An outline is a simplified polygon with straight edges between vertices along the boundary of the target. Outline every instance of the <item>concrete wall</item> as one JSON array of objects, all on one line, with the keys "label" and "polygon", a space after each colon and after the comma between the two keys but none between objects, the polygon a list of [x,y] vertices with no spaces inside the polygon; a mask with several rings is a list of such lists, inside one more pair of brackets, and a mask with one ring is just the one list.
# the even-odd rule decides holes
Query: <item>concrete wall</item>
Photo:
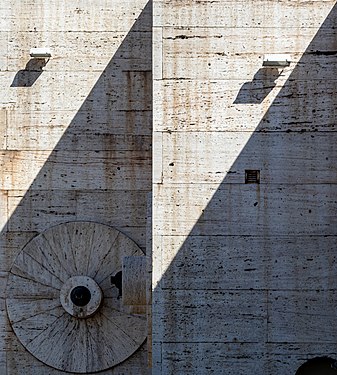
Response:
[{"label": "concrete wall", "polygon": [[[123,0],[113,1],[5,0],[0,5],[0,86],[0,162],[1,168],[0,191],[1,224],[0,253],[1,310],[0,315],[0,373],[10,375],[64,374],[46,366],[26,351],[17,339],[8,322],[5,306],[7,276],[16,256],[30,239],[55,225],[69,221],[90,221],[110,225],[125,233],[144,250],[146,246],[146,217],[147,195],[151,189],[152,89],[151,63],[152,39],[152,6],[147,0]],[[147,374],[147,351],[144,345],[140,350],[125,362],[103,374]],[[50,47],[54,53],[46,64],[29,58],[29,50],[33,47]]]},{"label": "concrete wall", "polygon": [[[153,274],[153,374],[262,374],[284,375],[295,374],[300,365],[310,358],[325,356],[337,358],[336,301],[336,230],[337,201],[336,136],[337,47],[335,33],[337,10],[334,1],[255,0],[251,1],[207,1],[154,0],[153,64],[154,70]],[[286,53],[292,57],[292,64],[284,69],[262,68],[263,54]],[[261,184],[245,184],[245,170],[260,170]]]}]

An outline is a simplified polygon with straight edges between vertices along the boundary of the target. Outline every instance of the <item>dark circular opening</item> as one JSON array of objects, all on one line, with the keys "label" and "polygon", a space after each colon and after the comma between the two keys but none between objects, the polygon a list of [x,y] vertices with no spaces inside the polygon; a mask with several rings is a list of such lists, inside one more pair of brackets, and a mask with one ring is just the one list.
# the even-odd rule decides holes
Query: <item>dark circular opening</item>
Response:
[{"label": "dark circular opening", "polygon": [[331,358],[327,357],[318,357],[309,360],[300,367],[297,371],[295,375],[337,375],[337,361]]},{"label": "dark circular opening", "polygon": [[91,299],[91,295],[90,291],[87,287],[83,286],[77,286],[71,291],[70,298],[73,304],[79,307],[81,307],[85,306],[89,303]]}]

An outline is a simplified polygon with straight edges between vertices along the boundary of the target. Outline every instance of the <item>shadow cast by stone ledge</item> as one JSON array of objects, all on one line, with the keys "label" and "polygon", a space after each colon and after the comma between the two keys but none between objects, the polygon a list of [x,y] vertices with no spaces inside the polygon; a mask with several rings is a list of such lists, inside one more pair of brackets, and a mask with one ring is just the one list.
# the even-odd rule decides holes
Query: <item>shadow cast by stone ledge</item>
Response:
[{"label": "shadow cast by stone ledge", "polygon": [[49,59],[39,58],[31,58],[26,65],[24,69],[17,72],[10,87],[31,87],[37,80],[43,72],[43,68],[47,65]]},{"label": "shadow cast by stone ledge", "polygon": [[241,88],[233,104],[260,104],[268,95],[273,89],[276,85],[276,81],[282,72],[279,68],[260,68],[254,76],[252,81],[246,82]]}]

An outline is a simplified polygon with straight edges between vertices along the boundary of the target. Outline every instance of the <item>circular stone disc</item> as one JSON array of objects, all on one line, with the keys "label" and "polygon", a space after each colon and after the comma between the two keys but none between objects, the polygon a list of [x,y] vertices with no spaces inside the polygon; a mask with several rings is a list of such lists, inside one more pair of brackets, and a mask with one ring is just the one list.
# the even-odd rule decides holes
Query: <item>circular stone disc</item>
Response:
[{"label": "circular stone disc", "polygon": [[[8,281],[6,300],[7,311],[13,330],[26,349],[42,362],[59,370],[78,373],[98,372],[112,367],[125,360],[137,350],[145,340],[147,332],[145,315],[131,314],[131,307],[123,305],[117,288],[111,285],[110,277],[122,270],[122,261],[124,256],[140,256],[144,255],[140,248],[130,239],[115,229],[101,224],[89,222],[69,222],[54,227],[38,235],[25,246],[16,259],[11,269]],[[92,301],[92,309],[86,314],[79,316],[71,310],[69,302],[73,289],[79,285],[83,289],[74,291],[72,297],[77,304],[89,306]]]}]

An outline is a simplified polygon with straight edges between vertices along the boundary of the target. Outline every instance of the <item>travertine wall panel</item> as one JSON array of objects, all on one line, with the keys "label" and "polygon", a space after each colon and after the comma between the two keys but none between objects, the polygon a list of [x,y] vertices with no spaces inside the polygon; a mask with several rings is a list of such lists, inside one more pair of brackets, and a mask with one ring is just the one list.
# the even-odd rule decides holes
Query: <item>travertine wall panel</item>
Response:
[{"label": "travertine wall panel", "polygon": [[45,30],[50,32],[77,31],[102,31],[104,32],[112,30],[128,32],[141,13],[146,17],[143,22],[136,25],[139,31],[144,30],[149,31],[152,23],[151,17],[152,11],[150,6],[146,7],[148,0],[137,0],[139,1],[125,0],[109,2],[105,0],[100,0],[61,2],[57,0],[43,1],[17,1],[5,0],[2,4],[0,9],[2,16],[1,30],[6,31],[14,31],[39,32]]},{"label": "travertine wall panel", "polygon": [[163,28],[159,27],[153,27],[153,34],[152,32],[153,38],[153,79],[162,79],[163,77],[163,45],[162,41],[163,35]]},{"label": "travertine wall panel", "polygon": [[[329,28],[324,32],[320,43],[310,43],[315,35],[316,29],[298,29],[276,27],[270,28],[239,28],[227,29],[218,27],[206,29],[202,28],[166,28],[163,37],[163,57],[165,61],[163,76],[168,79],[172,77],[202,79],[244,79],[261,78],[262,72],[257,70],[262,67],[263,54],[284,53],[289,55],[293,63],[301,60],[302,69],[295,73],[297,79],[312,79],[323,78],[324,73],[333,77],[335,68],[330,62],[334,60],[328,57],[331,50],[336,48],[336,44],[333,31]],[[328,54],[323,64],[317,70],[317,63],[321,54]],[[246,34],[243,42],[242,34]]]},{"label": "travertine wall panel", "polygon": [[[1,302],[6,296],[6,292],[5,294],[7,279],[7,272],[1,272],[0,270],[0,296]],[[3,311],[5,310],[2,305],[1,307],[1,311]]]},{"label": "travertine wall panel", "polygon": [[[10,328],[7,320],[6,311],[5,300],[3,296],[0,300],[0,327],[1,331],[0,336],[0,365],[3,372],[4,373],[5,373],[7,365],[8,343],[8,336],[10,333]],[[5,284],[4,286],[2,281],[1,283],[1,287],[5,289]],[[6,279],[4,280],[7,280],[7,276],[6,274]]]},{"label": "travertine wall panel", "polygon": [[[162,281],[162,273],[165,272],[164,269],[162,262],[164,250],[163,247],[163,237],[159,235],[158,236],[156,232],[156,235],[152,237],[152,250],[153,248],[152,255],[152,293],[157,290],[157,289]],[[160,343],[157,342],[158,346],[159,347],[160,347]],[[152,227],[153,234],[155,232]],[[156,346],[156,343],[152,344]]]},{"label": "travertine wall panel", "polygon": [[296,291],[270,291],[269,296],[268,342],[287,342],[300,343],[305,342],[334,343],[336,340],[336,327],[334,323],[336,315],[336,290],[302,290]]},{"label": "travertine wall panel", "polygon": [[[181,375],[188,374],[194,374],[235,375],[238,373],[275,374],[279,375],[290,374],[295,374],[300,365],[309,358],[308,353],[315,357],[321,357],[327,355],[332,357],[336,357],[336,347],[332,344],[322,344],[318,349],[316,344],[268,344],[264,345],[253,343],[222,343],[167,343],[163,344],[163,357],[159,373],[167,375],[172,373]],[[193,355],[197,355],[200,361],[196,362]]]},{"label": "travertine wall panel", "polygon": [[163,134],[160,132],[154,132],[153,135],[153,141],[156,145],[156,152],[153,156],[153,173],[152,178],[153,182],[158,183],[162,182],[163,174],[163,151],[162,147],[163,141]]},{"label": "travertine wall panel", "polygon": [[324,22],[324,27],[327,28],[334,26],[333,19],[329,19],[326,23],[326,18],[335,3],[333,0],[321,1],[294,1],[285,0],[273,2],[267,0],[255,1],[220,1],[216,2],[209,0],[196,2],[192,0],[184,1],[174,0],[176,1],[166,0],[162,1],[154,0],[154,26],[177,27],[236,27],[240,28],[245,27],[270,27],[274,25],[283,25],[288,28],[308,27],[317,28]]},{"label": "travertine wall panel", "polygon": [[[262,54],[282,53],[294,55],[305,52],[305,54],[319,55],[319,53],[330,52],[332,47],[336,46],[335,33],[331,28],[326,28],[321,31],[322,39],[319,43],[310,44],[312,40],[317,32],[317,28],[305,28],[299,25],[293,28],[289,27],[284,28],[281,24],[269,24],[254,28],[250,27],[224,27],[208,28],[200,26],[196,27],[164,27],[162,36],[163,40],[163,49],[165,62],[179,58],[190,58],[197,57],[201,60],[207,58],[218,56],[227,58],[228,62],[237,56],[241,56],[246,58],[253,55],[258,56]],[[244,40],[242,37],[243,33],[245,36]]]},{"label": "travertine wall panel", "polygon": [[7,363],[6,353],[3,350],[0,355],[0,364],[2,368],[6,371]]},{"label": "travertine wall panel", "polygon": [[55,145],[55,139],[60,138],[65,130],[64,126],[41,127],[30,125],[17,124],[17,128],[15,125],[9,129],[8,140],[6,149],[12,152],[22,153],[26,153],[30,150],[34,150],[38,149],[42,154],[53,148],[54,145],[54,151],[59,150],[61,154],[68,150],[73,152],[85,150],[84,139],[90,140],[93,150],[98,151],[109,151],[124,154],[142,152],[146,157],[150,150],[151,135],[131,134],[126,135],[120,134],[115,134],[113,129],[106,128],[90,129],[88,126],[88,131],[82,132],[74,127],[68,137]]},{"label": "travertine wall panel", "polygon": [[152,276],[152,192],[148,194],[147,217],[146,247],[146,275],[147,273],[146,282],[146,309],[147,323],[148,335],[147,340],[148,358],[148,362],[149,368],[152,368],[152,360],[153,362],[152,353],[152,344],[153,346],[152,337]]},{"label": "travertine wall panel", "polygon": [[[303,236],[299,237],[289,236],[276,237],[250,236],[206,236],[190,236],[186,241],[184,236],[166,236],[162,238],[162,247],[164,251],[162,257],[162,267],[167,270],[165,276],[160,282],[161,288],[178,290],[183,289],[191,289],[202,290],[206,285],[211,289],[248,289],[252,288],[256,290],[295,290],[299,292],[306,289],[321,290],[333,290],[337,288],[337,282],[335,265],[337,240],[335,236]],[[179,249],[172,262],[172,254],[168,249]],[[316,307],[321,305],[322,301],[316,300]]]},{"label": "travertine wall panel", "polygon": [[[75,119],[73,111],[50,111],[22,112],[14,110],[8,110],[7,115],[8,121],[11,125],[7,131],[7,135],[3,143],[8,150],[81,150],[86,149],[86,141],[91,144],[93,150],[133,149],[134,144],[137,149],[141,149],[148,150],[150,142],[151,116],[152,111],[148,110],[132,111],[133,110],[108,111],[84,109],[76,113]],[[67,138],[61,138],[61,137],[66,130]],[[71,121],[73,123],[70,129],[67,124]],[[3,110],[3,116],[6,116],[6,110]],[[126,128],[128,130],[127,134],[123,134]]]},{"label": "travertine wall panel", "polygon": [[[0,31],[0,50],[3,51],[7,51],[8,47],[8,33],[6,32]],[[7,68],[7,56],[6,54],[2,54],[0,58],[0,71],[8,69]]]},{"label": "travertine wall panel", "polygon": [[[31,184],[34,190],[44,190],[47,184],[50,189],[70,189],[85,190],[102,189],[125,190],[138,190],[143,188],[151,178],[151,174],[150,151],[122,151],[124,150],[98,151],[63,151],[55,152],[49,157],[50,152],[46,151],[22,151],[0,152],[0,165],[2,169],[2,173],[0,183],[0,188],[6,190],[19,189],[23,189]],[[44,175],[34,184],[34,179],[43,167]]]},{"label": "travertine wall panel", "polygon": [[154,114],[154,126],[157,131],[264,131],[325,131],[336,130],[336,116],[334,102],[334,96],[337,91],[337,82],[333,77],[328,80],[307,81],[287,80],[280,77],[280,82],[275,85],[269,79],[254,81],[245,85],[246,81],[230,81],[168,80],[154,82],[154,105],[157,110]]},{"label": "travertine wall panel", "polygon": [[[8,51],[8,63],[7,70],[16,72],[19,68],[24,69],[29,60],[29,49],[34,46],[49,45],[52,49],[53,58],[44,66],[44,71],[75,71],[86,72],[101,71],[105,69],[111,58],[118,51],[113,63],[112,68],[122,68],[126,71],[135,71],[149,70],[149,62],[146,49],[142,48],[142,45],[138,43],[139,36],[139,32],[135,31],[129,33],[127,45],[121,45],[125,36],[125,31],[87,32],[83,31],[79,32],[68,32],[43,32],[38,34],[22,32],[12,33],[7,45]],[[145,44],[151,43],[151,32],[145,31],[141,33]]]},{"label": "travertine wall panel", "polygon": [[8,205],[8,191],[6,191],[2,190],[1,192],[0,190],[0,210],[1,214],[0,219],[0,226],[1,230],[6,230],[8,220],[9,216]]},{"label": "travertine wall panel", "polygon": [[[185,56],[175,58],[173,62],[169,57],[163,73],[164,78],[171,78],[178,77],[182,79],[201,79],[224,80],[240,80],[245,79],[249,81],[260,78],[260,74],[259,70],[262,66],[263,60],[263,54],[248,54],[246,55],[235,54],[232,58],[228,57],[211,56],[204,58],[200,58],[196,56],[191,56],[186,60]],[[293,72],[291,67],[284,69],[284,73],[292,73],[294,79],[303,80],[307,79],[316,80],[334,78],[337,72],[335,68],[331,68],[333,61],[333,57],[327,58],[322,67],[318,68],[317,66],[320,60],[313,55],[304,56],[303,59],[301,54],[294,53],[290,55],[293,63],[299,62],[299,66],[302,65],[303,69]]]},{"label": "travertine wall panel", "polygon": [[4,149],[6,147],[7,127],[7,112],[5,108],[0,108],[0,150]]},{"label": "travertine wall panel", "polygon": [[67,190],[44,191],[38,191],[32,190],[27,193],[24,191],[10,191],[8,200],[9,212],[16,212],[10,216],[8,223],[10,231],[36,231],[41,232],[52,226],[63,222],[72,221],[85,221],[104,222],[119,229],[133,239],[140,246],[145,250],[145,237],[144,226],[146,226],[146,215],[144,215],[144,207],[138,203],[146,199],[148,191],[123,191],[118,192],[99,190],[89,191]]},{"label": "travertine wall panel", "polygon": [[152,317],[156,322],[161,318],[161,324],[154,324],[153,333],[157,342],[161,340],[179,342],[191,342],[233,342],[237,341],[260,342],[265,340],[267,323],[267,294],[263,291],[215,291],[211,290],[182,290],[170,291],[166,290],[156,294],[153,303],[157,306]]},{"label": "travertine wall panel", "polygon": [[[73,110],[75,116],[77,108],[78,110],[85,100],[84,109],[89,111],[94,110],[133,110],[137,111],[151,109],[151,105],[146,94],[146,89],[151,89],[151,73],[142,71],[138,72],[121,72],[117,78],[109,76],[113,72],[105,73],[100,77],[95,73],[87,73],[85,81],[81,72],[54,73],[56,72],[42,72],[42,74],[38,82],[29,89],[21,87],[16,90],[10,87],[14,79],[14,73],[0,73],[0,79],[4,84],[6,89],[1,92],[0,99],[3,104],[11,104],[14,109],[18,108],[28,110],[30,107],[32,111],[51,111],[56,109],[62,111]],[[94,86],[99,78],[100,86]],[[132,100],[128,100],[131,93],[132,95]],[[53,90],[49,90],[52,85]],[[124,89],[129,86],[129,90]],[[73,100],[68,99],[73,96]]]},{"label": "travertine wall panel", "polygon": [[157,234],[168,235],[256,235],[336,235],[335,221],[337,209],[337,203],[335,199],[337,192],[337,186],[320,184],[306,185],[275,185],[271,187],[267,185],[258,186],[241,184],[203,185],[192,185],[168,186],[155,191],[158,200],[155,204],[158,217],[153,227]]},{"label": "travertine wall panel", "polygon": [[[337,133],[295,133],[279,133],[225,132],[192,132],[186,133],[163,133],[163,182],[178,184],[185,182],[186,174],[190,175],[189,183],[243,183],[245,179],[245,169],[261,169],[261,184],[293,184],[306,183],[310,184],[321,183],[335,183],[337,179],[337,170],[335,166],[337,155],[334,145],[337,141]],[[237,156],[240,152],[241,158],[237,160]]]}]

